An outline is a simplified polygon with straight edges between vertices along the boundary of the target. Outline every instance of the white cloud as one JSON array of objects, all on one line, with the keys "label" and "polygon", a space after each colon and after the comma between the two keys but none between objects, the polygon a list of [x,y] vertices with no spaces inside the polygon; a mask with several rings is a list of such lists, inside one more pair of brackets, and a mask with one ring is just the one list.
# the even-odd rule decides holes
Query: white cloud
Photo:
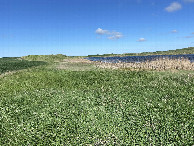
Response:
[{"label": "white cloud", "polygon": [[119,39],[124,36],[122,34],[122,33],[114,31],[104,30],[100,28],[99,27],[96,31],[97,34],[102,35],[107,35],[108,37],[107,38],[112,40]]},{"label": "white cloud", "polygon": [[140,39],[136,41],[141,42],[146,41],[146,39],[144,38],[140,38]]},{"label": "white cloud", "polygon": [[175,30],[170,31],[173,33],[177,33],[179,31]]},{"label": "white cloud", "polygon": [[194,34],[194,32],[191,33]]},{"label": "white cloud", "polygon": [[182,0],[185,2],[194,2],[194,0]]},{"label": "white cloud", "polygon": [[99,27],[96,31],[96,33],[101,35],[104,34],[108,33],[108,30],[104,30],[100,28]]},{"label": "white cloud", "polygon": [[164,9],[168,12],[173,12],[181,9],[182,7],[182,5],[181,4],[177,2],[174,2],[172,3],[167,7]]}]

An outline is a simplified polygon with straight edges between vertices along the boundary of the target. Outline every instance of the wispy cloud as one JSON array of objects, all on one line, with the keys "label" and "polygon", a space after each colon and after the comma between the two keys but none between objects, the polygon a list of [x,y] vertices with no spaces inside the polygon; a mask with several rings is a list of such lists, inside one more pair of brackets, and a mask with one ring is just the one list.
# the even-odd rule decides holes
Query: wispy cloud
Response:
[{"label": "wispy cloud", "polygon": [[107,38],[112,40],[119,39],[124,36],[123,35],[123,34],[119,32],[114,31],[104,30],[100,28],[98,28],[95,32],[97,33],[95,34],[103,35],[107,35]]},{"label": "wispy cloud", "polygon": [[194,0],[182,0],[185,2],[194,2]]},{"label": "wispy cloud", "polygon": [[113,39],[111,40],[117,39],[121,39],[119,38],[123,37],[122,33],[118,32],[112,32],[108,34],[112,35],[107,38],[109,39]]},{"label": "wispy cloud", "polygon": [[194,34],[194,32],[191,33]]},{"label": "wispy cloud", "polygon": [[177,33],[179,31],[175,30],[172,30],[171,33]]},{"label": "wispy cloud", "polygon": [[140,39],[136,41],[141,42],[143,42],[147,40],[144,38],[138,38]]},{"label": "wispy cloud", "polygon": [[182,5],[181,4],[177,2],[174,2],[172,3],[164,9],[168,12],[173,12],[181,9],[182,7]]}]

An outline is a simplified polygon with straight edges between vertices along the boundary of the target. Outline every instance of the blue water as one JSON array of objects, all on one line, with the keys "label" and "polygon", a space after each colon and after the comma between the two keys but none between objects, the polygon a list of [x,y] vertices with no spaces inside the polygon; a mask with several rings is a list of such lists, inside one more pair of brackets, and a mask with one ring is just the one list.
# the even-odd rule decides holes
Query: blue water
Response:
[{"label": "blue water", "polygon": [[157,55],[141,56],[127,56],[121,57],[117,56],[113,57],[92,57],[84,58],[89,60],[92,61],[98,61],[103,62],[110,63],[127,62],[125,63],[134,62],[140,62],[151,61],[161,58],[168,58],[172,59],[185,58],[189,59],[192,62],[194,62],[194,54],[186,54],[182,55]]}]

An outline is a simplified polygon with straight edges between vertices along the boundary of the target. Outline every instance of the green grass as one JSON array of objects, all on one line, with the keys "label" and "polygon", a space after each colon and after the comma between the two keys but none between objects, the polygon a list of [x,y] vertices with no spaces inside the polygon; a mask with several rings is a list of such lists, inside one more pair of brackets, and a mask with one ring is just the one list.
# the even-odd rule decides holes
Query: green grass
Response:
[{"label": "green grass", "polygon": [[194,132],[193,129],[193,104],[194,82],[193,72],[176,72],[178,73],[143,71],[105,70],[79,71],[62,70],[43,68],[45,69],[33,68],[0,78],[0,145],[85,145],[89,144],[96,145],[104,144],[111,145],[151,145],[192,145]]},{"label": "green grass", "polygon": [[0,58],[0,74],[10,71],[14,71],[28,68],[38,66],[47,64],[45,63],[47,62],[33,61],[22,60],[19,58]]}]

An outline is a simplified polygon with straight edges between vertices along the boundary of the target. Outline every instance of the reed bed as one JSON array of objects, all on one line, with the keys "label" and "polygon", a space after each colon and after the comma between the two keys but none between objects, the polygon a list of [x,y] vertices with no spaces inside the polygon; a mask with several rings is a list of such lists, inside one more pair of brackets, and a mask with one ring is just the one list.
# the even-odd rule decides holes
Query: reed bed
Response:
[{"label": "reed bed", "polygon": [[185,58],[175,59],[164,58],[160,58],[153,61],[138,62],[130,63],[125,63],[121,62],[117,63],[112,63],[96,62],[96,66],[100,68],[118,69],[125,69],[142,70],[156,70],[160,71],[167,70],[194,70],[194,63],[190,62],[189,60]]}]

